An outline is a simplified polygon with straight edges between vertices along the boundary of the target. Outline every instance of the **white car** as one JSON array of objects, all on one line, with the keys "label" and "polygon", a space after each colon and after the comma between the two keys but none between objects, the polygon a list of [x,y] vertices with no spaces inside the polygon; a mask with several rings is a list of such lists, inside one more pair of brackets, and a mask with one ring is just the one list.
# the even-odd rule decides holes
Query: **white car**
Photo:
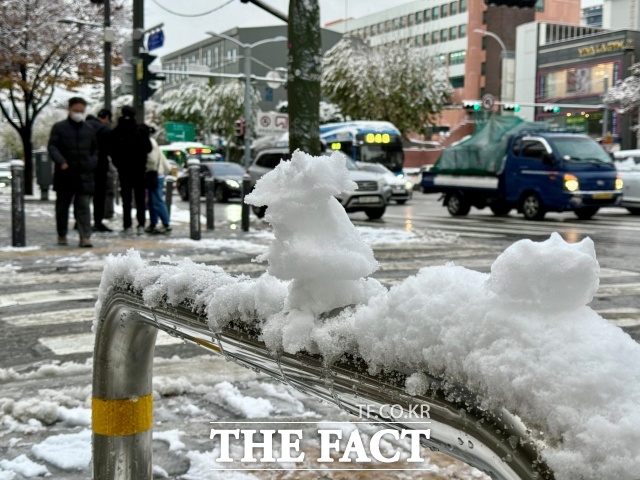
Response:
[{"label": "white car", "polygon": [[392,200],[400,204],[404,204],[412,198],[413,187],[413,183],[407,179],[403,173],[396,175],[386,167],[377,163],[357,162],[357,165],[360,170],[373,173],[377,175],[385,182],[388,187],[388,191],[387,200]]},{"label": "white car", "polygon": [[613,153],[616,168],[623,182],[623,187],[622,206],[635,215],[640,215],[640,150],[628,150],[624,151],[618,151]]},{"label": "white car", "polygon": [[[386,209],[385,186],[379,175],[359,170],[355,163],[347,155],[343,154],[351,180],[358,184],[358,189],[352,192],[346,192],[335,196],[348,213],[361,211],[365,213],[369,219],[380,219],[384,214]],[[274,169],[283,159],[288,161],[291,157],[288,148],[268,148],[257,153],[251,165],[247,171],[251,179],[253,186],[265,174]],[[254,213],[260,218],[264,216],[266,209],[262,207],[253,207]],[[324,152],[328,156],[333,152]]]}]

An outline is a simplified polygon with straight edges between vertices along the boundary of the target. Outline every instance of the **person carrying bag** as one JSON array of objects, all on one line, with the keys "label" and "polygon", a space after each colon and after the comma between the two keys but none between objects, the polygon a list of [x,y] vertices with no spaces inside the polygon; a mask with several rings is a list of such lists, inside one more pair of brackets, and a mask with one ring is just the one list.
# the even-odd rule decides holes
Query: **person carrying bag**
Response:
[{"label": "person carrying bag", "polygon": [[[147,190],[150,224],[145,230],[146,233],[169,233],[172,229],[170,225],[169,213],[164,200],[164,185],[165,175],[171,172],[171,167],[164,156],[160,151],[157,141],[152,137],[156,130],[151,127],[144,125],[150,137],[152,148],[147,157],[145,177],[145,187]],[[159,218],[162,221],[163,227],[156,227]]]}]

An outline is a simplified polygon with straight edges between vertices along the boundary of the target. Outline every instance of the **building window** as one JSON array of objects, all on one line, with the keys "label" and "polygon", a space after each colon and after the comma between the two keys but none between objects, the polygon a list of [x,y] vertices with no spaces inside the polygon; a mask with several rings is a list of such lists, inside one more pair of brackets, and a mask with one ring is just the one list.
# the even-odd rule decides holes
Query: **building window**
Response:
[{"label": "building window", "polygon": [[466,50],[462,50],[458,51],[452,52],[449,55],[449,65],[457,65],[464,64],[466,60]]},{"label": "building window", "polygon": [[467,11],[467,0],[460,0],[460,13],[463,13]]},{"label": "building window", "polygon": [[423,11],[423,17],[425,22],[426,22],[430,21],[431,17],[431,11],[427,9]]},{"label": "building window", "polygon": [[212,59],[212,51],[211,49],[207,49],[206,54],[206,65],[209,67],[211,67]]},{"label": "building window", "polygon": [[460,25],[459,28],[459,33],[458,37],[461,38],[467,37],[466,36],[466,28],[467,28],[466,24],[464,25]]},{"label": "building window", "polygon": [[433,7],[431,11],[433,20],[437,20],[439,17],[439,11],[438,7]]},{"label": "building window", "polygon": [[446,61],[447,57],[446,54],[441,54],[436,56],[436,67],[445,67],[446,65]]},{"label": "building window", "polygon": [[459,76],[457,77],[450,77],[449,79],[451,86],[455,89],[464,88],[464,76]]},{"label": "building window", "polygon": [[445,4],[440,7],[441,18],[443,18],[447,17],[448,13],[448,4]]},{"label": "building window", "polygon": [[457,10],[458,5],[457,2],[452,2],[449,7],[450,15],[454,15],[458,13]]},{"label": "building window", "polygon": [[458,28],[456,27],[451,27],[449,30],[449,39],[451,40],[455,40],[457,37],[457,32]]},{"label": "building window", "polygon": [[484,61],[481,65],[481,75],[486,75],[486,64]]},{"label": "building window", "polygon": [[483,11],[482,18],[482,23],[486,25],[487,21],[487,11],[485,11],[487,10]]},{"label": "building window", "polygon": [[543,12],[544,10],[544,0],[537,0],[535,7],[536,11],[539,12]]},{"label": "building window", "polygon": [[217,47],[215,47],[214,52],[214,68],[218,68],[219,66],[219,48]]},{"label": "building window", "polygon": [[397,30],[399,27],[399,19],[397,18],[395,19],[393,19],[393,30]]},{"label": "building window", "polygon": [[485,36],[483,36],[481,42],[481,48],[482,50],[486,50],[487,37]]},{"label": "building window", "polygon": [[438,33],[437,31],[433,31],[431,37],[431,44],[437,44],[438,42]]},{"label": "building window", "polygon": [[400,17],[400,28],[405,28],[406,26],[406,17],[402,16],[404,17]]},{"label": "building window", "polygon": [[614,63],[610,62],[582,67],[564,69],[540,75],[540,80],[538,83],[537,97],[541,99],[554,98],[564,98],[568,97],[589,95],[593,96],[602,94],[605,75],[610,79],[614,77]]},{"label": "building window", "polygon": [[446,29],[444,29],[440,31],[440,41],[443,42],[447,41],[448,34],[448,30]]},{"label": "building window", "polygon": [[422,36],[419,36],[415,37],[415,45],[418,46],[422,46]]},{"label": "building window", "polygon": [[413,15],[409,15],[407,18],[407,22],[408,26],[412,26],[414,23],[414,17]]},{"label": "building window", "polygon": [[415,24],[419,24],[422,23],[422,12],[420,11],[415,13]]}]

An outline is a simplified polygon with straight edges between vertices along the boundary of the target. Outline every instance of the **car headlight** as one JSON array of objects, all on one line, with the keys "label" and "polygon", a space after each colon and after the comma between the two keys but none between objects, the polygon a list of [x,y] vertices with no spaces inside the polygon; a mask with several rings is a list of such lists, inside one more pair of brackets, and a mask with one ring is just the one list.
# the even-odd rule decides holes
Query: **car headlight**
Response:
[{"label": "car headlight", "polygon": [[579,188],[579,183],[577,177],[571,174],[565,174],[564,177],[564,187],[567,191],[572,192],[577,191]]},{"label": "car headlight", "polygon": [[240,186],[239,182],[234,180],[225,180],[225,182],[229,187],[234,188],[239,188]]},{"label": "car headlight", "polygon": [[622,190],[623,188],[623,181],[619,176],[616,178],[615,185],[615,189],[618,190]]},{"label": "car headlight", "polygon": [[398,173],[397,178],[400,179],[404,178],[404,174],[399,174]]},{"label": "car headlight", "polygon": [[413,186],[413,183],[408,181],[405,184],[405,188],[408,190],[412,190]]}]

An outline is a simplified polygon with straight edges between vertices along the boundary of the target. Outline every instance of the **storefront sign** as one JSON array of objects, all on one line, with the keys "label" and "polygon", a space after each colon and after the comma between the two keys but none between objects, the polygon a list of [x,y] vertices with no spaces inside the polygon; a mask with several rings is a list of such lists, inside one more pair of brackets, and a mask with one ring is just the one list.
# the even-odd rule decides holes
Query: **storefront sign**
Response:
[{"label": "storefront sign", "polygon": [[633,49],[633,44],[632,40],[622,40],[618,41],[614,41],[606,43],[592,45],[590,46],[579,48],[579,56],[586,56],[613,51],[629,49]]}]

